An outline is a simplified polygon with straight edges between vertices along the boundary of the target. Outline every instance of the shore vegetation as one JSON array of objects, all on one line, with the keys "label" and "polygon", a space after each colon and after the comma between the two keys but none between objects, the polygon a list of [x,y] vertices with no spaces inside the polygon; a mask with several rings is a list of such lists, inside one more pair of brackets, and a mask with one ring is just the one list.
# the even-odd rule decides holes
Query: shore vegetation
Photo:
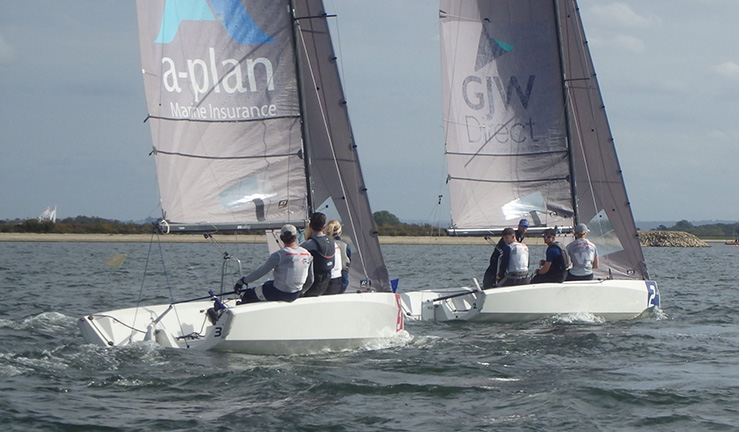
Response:
[{"label": "shore vegetation", "polygon": [[[68,234],[151,234],[155,228],[156,220],[151,219],[139,222],[112,220],[98,217],[82,216],[59,219],[55,223],[48,221],[40,221],[36,219],[30,219],[0,220],[0,233],[45,233]],[[447,233],[443,227],[427,223],[406,223],[402,222],[390,212],[383,210],[374,213],[374,217],[380,236],[415,236],[446,237]],[[671,227],[661,225],[653,231],[676,231],[689,233],[703,239],[737,238],[739,234],[739,223],[717,223],[697,226],[686,220],[681,220]],[[246,234],[262,234],[261,229]]]}]

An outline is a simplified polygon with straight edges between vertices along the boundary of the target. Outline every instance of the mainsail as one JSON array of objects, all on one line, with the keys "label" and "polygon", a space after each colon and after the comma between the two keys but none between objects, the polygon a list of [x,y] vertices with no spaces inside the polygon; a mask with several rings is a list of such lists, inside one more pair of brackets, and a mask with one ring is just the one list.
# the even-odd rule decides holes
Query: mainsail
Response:
[{"label": "mainsail", "polygon": [[598,276],[643,279],[648,276],[598,85],[575,0],[442,0],[440,8],[444,121],[446,133],[446,148],[453,226],[456,232],[477,232],[497,230],[514,225],[525,216],[537,227],[570,226],[583,222],[591,228],[589,238],[598,245],[602,265]]},{"label": "mainsail", "polygon": [[389,290],[389,279],[383,262],[359,164],[322,3],[317,0],[207,0],[193,1],[137,0],[143,71],[164,222],[177,231],[224,231],[277,228],[288,222],[302,227],[311,211],[324,211],[338,215],[344,225],[344,234],[355,242],[351,279],[370,281],[374,289]]}]

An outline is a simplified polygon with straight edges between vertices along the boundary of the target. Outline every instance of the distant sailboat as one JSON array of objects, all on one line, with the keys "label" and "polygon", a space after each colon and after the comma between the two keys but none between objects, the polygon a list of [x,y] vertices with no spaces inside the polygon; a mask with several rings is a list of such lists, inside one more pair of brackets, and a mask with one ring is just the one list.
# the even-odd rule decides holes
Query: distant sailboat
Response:
[{"label": "distant sailboat", "polygon": [[[272,0],[180,2],[160,0],[137,0],[142,61],[163,215],[160,227],[163,232],[236,232],[248,230],[278,230],[287,223],[303,228],[310,213],[320,210],[343,221],[344,235],[354,243],[349,288],[343,295],[300,298],[293,302],[265,302],[237,305],[235,295],[209,293],[204,297],[163,304],[142,306],[85,315],[78,321],[85,341],[108,346],[121,346],[140,341],[153,341],[168,347],[270,354],[301,353],[358,348],[395,338],[403,328],[403,317],[398,296],[392,293],[359,164],[323,5],[319,0]],[[222,281],[231,278],[226,269],[235,259],[225,254]],[[233,281],[220,288],[232,291]],[[215,314],[206,313],[213,306]]]},{"label": "distant sailboat", "polygon": [[57,210],[56,205],[55,205],[52,211],[51,207],[46,207],[46,208],[37,219],[40,222],[48,222],[55,223],[56,221],[56,214]]},{"label": "distant sailboat", "polygon": [[597,245],[601,263],[593,281],[537,284],[482,290],[478,287],[428,290],[402,294],[406,316],[426,320],[462,320],[515,321],[536,319],[557,314],[588,313],[608,320],[629,319],[660,305],[657,284],[649,279],[591,58],[575,0],[442,0],[440,14],[446,154],[453,223],[450,233],[458,235],[499,235],[505,227],[515,227],[519,218],[528,218],[533,224],[528,234],[541,234],[544,229],[557,227],[560,233],[570,232],[577,223],[586,223],[591,232],[588,238]]}]

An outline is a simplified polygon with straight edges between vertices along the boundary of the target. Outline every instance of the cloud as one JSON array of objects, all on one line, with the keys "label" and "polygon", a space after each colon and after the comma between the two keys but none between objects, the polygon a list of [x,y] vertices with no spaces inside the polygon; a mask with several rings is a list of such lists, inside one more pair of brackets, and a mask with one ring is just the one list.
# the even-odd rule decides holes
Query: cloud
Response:
[{"label": "cloud", "polygon": [[646,44],[640,39],[636,37],[630,35],[626,35],[620,34],[610,41],[617,46],[622,50],[629,52],[637,53],[641,53],[646,51]]},{"label": "cloud", "polygon": [[713,129],[708,132],[708,137],[712,140],[728,141],[732,144],[738,140],[739,140],[739,129]]},{"label": "cloud", "polygon": [[617,26],[626,27],[648,28],[653,24],[653,20],[648,17],[642,16],[633,11],[629,5],[625,3],[616,2],[610,4],[593,6],[591,9],[592,14],[606,23]]},{"label": "cloud", "polygon": [[8,43],[6,41],[2,35],[0,35],[0,64],[9,63],[14,56],[14,51],[12,46]]},{"label": "cloud", "polygon": [[643,40],[634,36],[622,34],[619,34],[607,39],[603,38],[593,38],[588,40],[594,47],[602,47],[616,51],[616,50],[631,53],[643,53],[647,51],[646,45]]},{"label": "cloud", "polygon": [[726,62],[713,67],[713,70],[719,74],[727,77],[739,80],[739,64],[732,61]]}]

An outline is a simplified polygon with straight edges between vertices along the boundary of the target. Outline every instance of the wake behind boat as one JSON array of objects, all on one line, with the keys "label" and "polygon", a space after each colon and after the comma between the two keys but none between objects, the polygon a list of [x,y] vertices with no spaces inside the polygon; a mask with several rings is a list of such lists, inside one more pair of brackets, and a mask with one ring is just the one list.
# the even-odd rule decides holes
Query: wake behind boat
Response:
[{"label": "wake behind boat", "polygon": [[343,237],[351,241],[352,253],[347,294],[237,305],[231,288],[243,272],[228,269],[235,259],[225,252],[220,287],[195,287],[204,296],[160,305],[145,305],[141,298],[135,307],[89,314],[78,320],[85,341],[106,346],[120,346],[147,340],[168,347],[266,354],[305,353],[378,346],[403,334],[403,317],[398,296],[392,293],[357,155],[323,5],[319,0],[258,0],[223,2],[178,2],[159,0],[137,1],[143,73],[163,215],[159,228],[164,233],[212,233],[278,229],[287,223],[303,228],[310,214],[320,211],[343,223]]},{"label": "wake behind boat", "polygon": [[484,1],[442,0],[440,10],[445,138],[452,217],[451,235],[499,236],[504,228],[514,226],[520,217],[533,222],[528,234],[540,234],[546,229],[555,229],[560,234],[571,232],[576,225],[585,222],[590,229],[589,239],[597,246],[600,262],[592,281],[535,284],[484,289],[478,287],[429,290],[401,294],[407,318],[430,320],[524,321],[560,314],[591,314],[608,320],[631,319],[660,304],[657,286],[648,275],[586,39],[575,0],[488,0]]}]

